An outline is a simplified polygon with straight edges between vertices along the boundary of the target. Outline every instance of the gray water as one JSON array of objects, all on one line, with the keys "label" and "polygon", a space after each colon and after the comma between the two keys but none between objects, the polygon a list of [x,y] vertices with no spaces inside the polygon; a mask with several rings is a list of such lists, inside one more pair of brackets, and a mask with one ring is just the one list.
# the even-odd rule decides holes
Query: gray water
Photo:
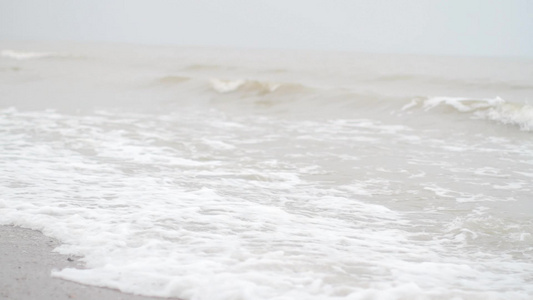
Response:
[{"label": "gray water", "polygon": [[88,269],[63,269],[52,275],[90,285],[104,286],[138,294],[189,299],[530,299],[533,295],[533,97],[533,61],[524,59],[432,57],[322,52],[307,52],[52,43],[0,43],[0,223],[36,229],[63,242],[58,252],[82,256]]}]

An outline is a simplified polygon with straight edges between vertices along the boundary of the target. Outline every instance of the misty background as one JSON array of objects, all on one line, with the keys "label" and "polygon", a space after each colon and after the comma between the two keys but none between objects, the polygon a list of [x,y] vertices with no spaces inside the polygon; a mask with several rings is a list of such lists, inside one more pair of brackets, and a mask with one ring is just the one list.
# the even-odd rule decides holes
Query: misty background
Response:
[{"label": "misty background", "polygon": [[533,1],[523,0],[447,0],[423,1],[401,0],[388,1],[382,0],[300,0],[284,1],[280,0],[260,1],[232,0],[217,1],[197,0],[46,0],[0,0],[0,40],[107,42],[238,47],[255,48],[336,50],[349,51],[391,53],[533,57]]}]

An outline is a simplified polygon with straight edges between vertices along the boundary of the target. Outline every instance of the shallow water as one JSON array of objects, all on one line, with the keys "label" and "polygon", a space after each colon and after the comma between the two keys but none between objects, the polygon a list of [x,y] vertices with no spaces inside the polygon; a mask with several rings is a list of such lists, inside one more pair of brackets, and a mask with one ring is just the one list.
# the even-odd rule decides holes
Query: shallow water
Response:
[{"label": "shallow water", "polygon": [[3,43],[0,48],[0,179],[0,224],[10,224],[37,229],[65,243],[57,251],[83,256],[87,270],[65,269],[52,273],[57,277],[139,294],[194,299],[528,299],[533,296],[533,105],[533,61],[513,59],[426,57],[358,54],[102,45]]}]

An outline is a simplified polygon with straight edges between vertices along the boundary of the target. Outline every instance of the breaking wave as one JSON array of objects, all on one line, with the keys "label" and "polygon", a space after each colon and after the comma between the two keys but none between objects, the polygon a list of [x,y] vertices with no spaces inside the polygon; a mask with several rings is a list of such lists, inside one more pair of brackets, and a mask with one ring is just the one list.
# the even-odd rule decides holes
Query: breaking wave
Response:
[{"label": "breaking wave", "polygon": [[521,130],[528,131],[533,131],[533,106],[526,104],[508,102],[500,97],[492,98],[477,98],[455,97],[432,97],[423,99],[415,99],[401,108],[405,111],[414,107],[418,107],[427,111],[439,108],[449,108],[455,111],[463,113],[469,113],[472,118],[490,120],[498,122],[502,124],[518,126]]},{"label": "breaking wave", "polygon": [[241,92],[249,94],[262,95],[273,93],[292,93],[303,92],[312,90],[312,88],[296,83],[284,83],[244,79],[228,80],[214,78],[210,80],[211,88],[215,91],[222,94],[237,92]]}]

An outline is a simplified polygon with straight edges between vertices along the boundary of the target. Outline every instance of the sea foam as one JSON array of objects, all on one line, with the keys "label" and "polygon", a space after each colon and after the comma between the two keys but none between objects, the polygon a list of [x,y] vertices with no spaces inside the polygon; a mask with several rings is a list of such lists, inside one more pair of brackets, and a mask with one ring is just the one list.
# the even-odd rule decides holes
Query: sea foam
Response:
[{"label": "sea foam", "polygon": [[[69,115],[52,111],[26,112],[10,109],[4,111],[2,140],[9,141],[2,148],[2,173],[10,179],[2,189],[1,223],[34,228],[65,243],[56,251],[81,256],[88,269],[66,269],[53,272],[54,276],[87,284],[109,287],[136,294],[190,299],[303,299],[430,298],[434,295],[473,298],[497,297],[526,299],[533,287],[525,282],[531,264],[504,259],[486,250],[481,257],[463,250],[473,238],[485,235],[485,212],[455,216],[453,222],[469,225],[441,227],[431,212],[411,219],[410,212],[395,211],[379,202],[389,198],[410,201],[411,196],[399,198],[403,194],[454,200],[466,204],[485,200],[486,196],[475,194],[473,200],[464,201],[471,193],[454,191],[455,187],[429,186],[434,195],[395,186],[394,174],[420,174],[421,164],[387,164],[386,169],[374,168],[372,162],[376,158],[386,161],[388,153],[375,150],[386,141],[411,144],[412,152],[422,157],[436,151],[447,153],[437,145],[419,142],[426,139],[411,139],[413,129],[406,126],[384,124],[366,119],[346,119],[323,122],[289,121],[267,118],[232,118],[216,112],[186,112],[155,115],[103,111],[90,115]],[[499,236],[508,239],[510,249],[516,249],[519,243],[531,243],[530,224],[514,222],[514,229]],[[473,173],[482,183],[489,174],[466,169],[447,171],[450,176]],[[474,292],[457,290],[465,281]],[[443,201],[434,206],[450,205]],[[506,200],[492,197],[495,202]],[[492,282],[488,291],[486,282]]]}]

